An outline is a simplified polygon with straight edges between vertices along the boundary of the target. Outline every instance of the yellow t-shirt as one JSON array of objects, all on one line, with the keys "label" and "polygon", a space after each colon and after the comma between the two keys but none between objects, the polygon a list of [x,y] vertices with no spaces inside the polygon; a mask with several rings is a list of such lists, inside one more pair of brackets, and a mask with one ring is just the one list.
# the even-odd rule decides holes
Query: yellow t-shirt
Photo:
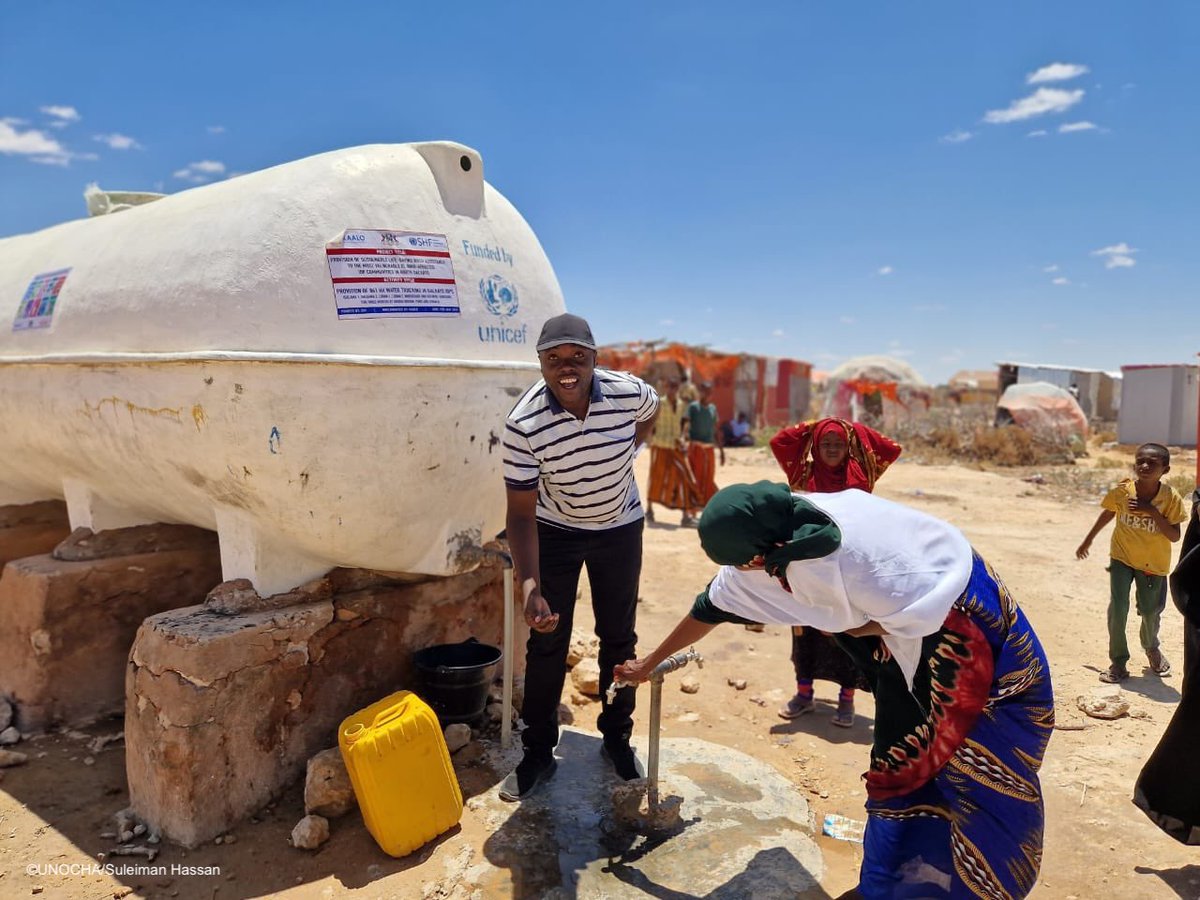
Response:
[{"label": "yellow t-shirt", "polygon": [[650,440],[651,447],[668,448],[675,448],[682,431],[681,422],[687,406],[677,397],[675,405],[671,403],[665,392],[660,395],[659,413],[655,423],[654,432]]},{"label": "yellow t-shirt", "polygon": [[[1101,507],[1116,514],[1110,550],[1111,557],[1137,570],[1154,575],[1165,575],[1169,573],[1171,560],[1171,542],[1159,532],[1153,519],[1146,513],[1129,511],[1128,501],[1136,496],[1136,486],[1133,479],[1127,478],[1118,483],[1102,500]],[[1182,498],[1171,486],[1160,482],[1160,487],[1151,504],[1172,524],[1182,523],[1187,518]]]}]

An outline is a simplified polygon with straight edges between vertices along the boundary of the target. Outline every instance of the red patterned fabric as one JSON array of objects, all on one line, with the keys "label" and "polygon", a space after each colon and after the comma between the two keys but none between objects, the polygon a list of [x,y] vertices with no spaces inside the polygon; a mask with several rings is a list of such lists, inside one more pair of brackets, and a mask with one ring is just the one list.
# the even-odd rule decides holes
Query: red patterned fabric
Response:
[{"label": "red patterned fabric", "polygon": [[[771,441],[771,448],[793,489],[811,492],[832,492],[855,488],[871,492],[877,479],[902,452],[901,446],[862,423],[850,423],[838,417],[804,422],[780,430]],[[822,435],[836,430],[844,435],[847,443],[847,457],[844,464],[834,469],[826,466],[815,451]]]}]

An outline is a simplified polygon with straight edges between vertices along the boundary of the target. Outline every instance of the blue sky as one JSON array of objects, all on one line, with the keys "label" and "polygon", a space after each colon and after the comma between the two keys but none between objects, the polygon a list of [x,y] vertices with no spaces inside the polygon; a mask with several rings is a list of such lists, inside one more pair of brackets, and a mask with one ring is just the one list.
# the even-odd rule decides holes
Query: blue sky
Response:
[{"label": "blue sky", "polygon": [[0,3],[0,236],[33,231],[83,214],[83,186],[172,191],[325,151],[365,143],[452,138],[480,150],[488,179],[530,220],[558,273],[569,309],[589,317],[601,342],[659,337],[809,360],[822,369],[862,352],[901,355],[931,382],[1005,358],[1113,369],[1127,363],[1194,362],[1200,349],[1199,6],[1192,3],[795,3],[436,4],[235,3]]}]

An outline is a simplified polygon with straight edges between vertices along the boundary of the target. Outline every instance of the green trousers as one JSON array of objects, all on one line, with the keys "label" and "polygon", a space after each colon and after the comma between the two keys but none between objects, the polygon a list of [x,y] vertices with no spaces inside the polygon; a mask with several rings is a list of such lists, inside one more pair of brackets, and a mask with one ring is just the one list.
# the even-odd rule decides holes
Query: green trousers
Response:
[{"label": "green trousers", "polygon": [[1107,614],[1110,659],[1113,665],[1124,668],[1130,656],[1126,635],[1126,627],[1129,611],[1131,584],[1136,590],[1136,608],[1141,620],[1139,636],[1142,649],[1148,652],[1160,646],[1158,636],[1166,582],[1166,575],[1151,575],[1135,569],[1116,559],[1110,559],[1110,601]]}]

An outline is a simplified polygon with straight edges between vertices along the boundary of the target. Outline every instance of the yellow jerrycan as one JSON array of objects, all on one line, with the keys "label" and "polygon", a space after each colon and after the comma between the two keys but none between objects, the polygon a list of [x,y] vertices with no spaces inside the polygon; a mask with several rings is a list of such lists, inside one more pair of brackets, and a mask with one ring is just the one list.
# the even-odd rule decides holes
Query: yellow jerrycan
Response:
[{"label": "yellow jerrycan", "polygon": [[404,857],[460,822],[464,802],[438,720],[431,708],[413,692],[399,691],[344,719],[339,730],[339,744],[366,827],[383,851],[393,857]]}]

